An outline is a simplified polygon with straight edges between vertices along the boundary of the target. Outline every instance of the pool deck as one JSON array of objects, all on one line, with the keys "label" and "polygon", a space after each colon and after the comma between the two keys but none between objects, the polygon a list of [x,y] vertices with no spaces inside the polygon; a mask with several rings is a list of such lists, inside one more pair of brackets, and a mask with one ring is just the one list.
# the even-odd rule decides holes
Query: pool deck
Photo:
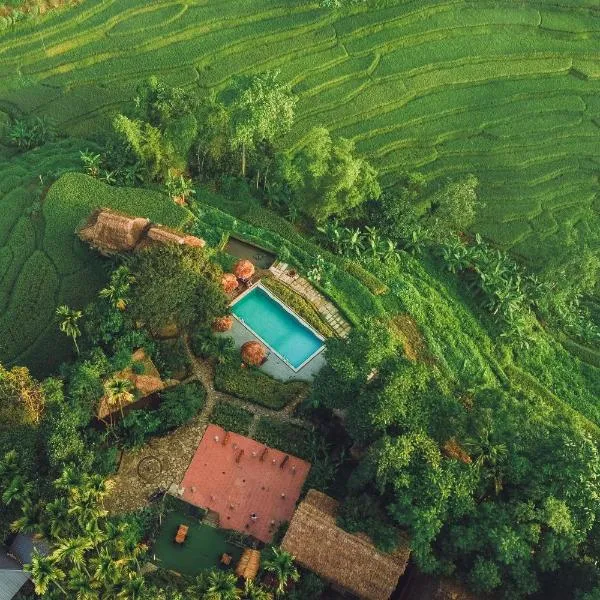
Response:
[{"label": "pool deck", "polygon": [[[289,381],[294,380],[307,381],[311,382],[326,363],[323,351],[315,356],[296,372],[282,360],[273,352],[269,352],[267,360],[259,369],[272,377],[281,381]],[[241,323],[235,318],[232,328],[228,332],[215,334],[233,338],[234,342],[236,348],[240,348],[245,342],[253,340],[261,341]]]}]

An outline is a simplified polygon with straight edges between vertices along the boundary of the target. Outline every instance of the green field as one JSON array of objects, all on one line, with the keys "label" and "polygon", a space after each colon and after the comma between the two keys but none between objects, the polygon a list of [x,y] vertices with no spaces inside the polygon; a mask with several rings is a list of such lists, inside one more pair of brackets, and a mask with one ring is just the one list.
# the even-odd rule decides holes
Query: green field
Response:
[{"label": "green field", "polygon": [[480,179],[483,208],[477,226],[484,234],[521,255],[536,260],[559,250],[573,227],[587,233],[598,227],[598,192],[600,101],[600,20],[596,0],[496,1],[432,0],[387,2],[393,6],[338,12],[318,8],[316,3],[297,0],[153,0],[86,0],[80,7],[22,26],[0,37],[0,106],[52,116],[64,131],[86,137],[109,125],[109,117],[132,95],[137,81],[155,73],[173,83],[202,88],[221,88],[235,75],[277,68],[300,96],[297,122],[291,134],[293,143],[298,143],[311,125],[324,124],[337,134],[353,138],[381,171],[385,186],[393,186],[401,170],[421,170],[432,183],[473,171]]},{"label": "green field", "polygon": [[92,211],[101,205],[145,215],[155,221],[178,227],[187,224],[192,215],[157,192],[111,188],[80,173],[66,173],[46,191],[47,181],[62,171],[79,167],[79,149],[83,146],[81,141],[68,140],[48,145],[36,150],[0,161],[0,337],[0,362],[25,364],[40,374],[47,374],[71,353],[71,344],[58,330],[54,317],[55,308],[61,303],[82,309],[106,279],[102,260],[79,241],[74,231]]}]

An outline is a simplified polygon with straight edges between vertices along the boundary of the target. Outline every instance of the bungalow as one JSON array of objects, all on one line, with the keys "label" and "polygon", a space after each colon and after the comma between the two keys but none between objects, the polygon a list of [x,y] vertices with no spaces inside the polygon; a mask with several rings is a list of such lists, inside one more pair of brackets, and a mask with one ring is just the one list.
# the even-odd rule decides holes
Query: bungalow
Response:
[{"label": "bungalow", "polygon": [[336,525],[338,501],[318,491],[311,489],[294,514],[281,545],[283,549],[292,554],[299,565],[314,572],[341,592],[345,592],[363,600],[387,600],[396,588],[399,578],[405,571],[410,554],[407,539],[401,538],[399,548],[392,554],[386,554],[379,551],[365,534],[350,534]]},{"label": "bungalow", "polygon": [[50,550],[49,546],[42,540],[35,539],[32,535],[18,534],[12,542],[8,550],[0,549],[0,600],[12,600],[23,586],[30,578],[29,574],[23,570],[23,565],[29,563],[34,550],[45,555],[49,554]]}]

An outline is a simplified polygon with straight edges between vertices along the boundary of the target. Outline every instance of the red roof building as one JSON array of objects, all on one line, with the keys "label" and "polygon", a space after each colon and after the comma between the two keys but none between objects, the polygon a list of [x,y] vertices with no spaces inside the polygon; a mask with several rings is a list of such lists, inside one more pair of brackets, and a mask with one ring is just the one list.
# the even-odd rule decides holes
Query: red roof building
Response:
[{"label": "red roof building", "polygon": [[219,513],[220,527],[239,531],[252,536],[266,543],[270,542],[274,534],[281,523],[290,521],[304,483],[310,469],[310,463],[267,446],[254,440],[225,430],[215,425],[209,425],[194,456],[181,484],[183,490],[182,497],[186,502]]}]

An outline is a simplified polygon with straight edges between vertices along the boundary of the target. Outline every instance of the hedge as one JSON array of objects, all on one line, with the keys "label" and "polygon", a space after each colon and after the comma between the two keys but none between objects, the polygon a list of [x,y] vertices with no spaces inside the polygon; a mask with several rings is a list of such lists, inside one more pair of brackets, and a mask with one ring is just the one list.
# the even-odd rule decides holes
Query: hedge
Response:
[{"label": "hedge", "polygon": [[308,460],[312,457],[312,442],[313,436],[312,432],[297,425],[267,417],[260,417],[253,438],[269,446]]},{"label": "hedge", "polygon": [[273,278],[262,278],[262,284],[275,294],[281,300],[292,309],[317,331],[326,337],[333,337],[335,333],[331,326],[323,320],[314,306],[307,300],[295,292],[285,284]]},{"label": "hedge", "polygon": [[216,389],[245,400],[253,402],[269,408],[279,410],[302,394],[307,390],[307,384],[299,381],[281,382],[274,379],[256,369],[249,368],[241,369],[239,361],[230,360],[216,366],[214,384]]},{"label": "hedge", "polygon": [[213,423],[220,426],[227,431],[232,431],[244,435],[248,435],[250,426],[253,419],[253,414],[249,411],[239,406],[223,401],[219,401],[215,406],[209,420]]}]

